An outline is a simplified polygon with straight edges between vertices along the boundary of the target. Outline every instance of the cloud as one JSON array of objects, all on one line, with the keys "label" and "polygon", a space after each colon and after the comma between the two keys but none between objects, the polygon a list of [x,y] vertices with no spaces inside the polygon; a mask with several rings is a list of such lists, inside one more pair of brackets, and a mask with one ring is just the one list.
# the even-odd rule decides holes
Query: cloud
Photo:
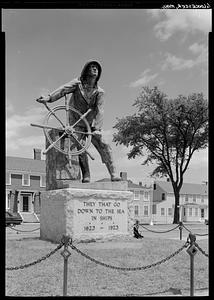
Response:
[{"label": "cloud", "polygon": [[203,63],[207,64],[208,62],[208,47],[206,45],[202,44],[195,43],[190,46],[189,45],[189,49],[192,53],[197,55],[198,53],[198,56],[195,61],[196,61],[196,65],[202,63]]},{"label": "cloud", "polygon": [[37,107],[39,108],[30,108],[22,115],[14,114],[7,118],[6,123],[6,133],[7,139],[18,137],[19,134],[21,134],[23,129],[28,128],[29,128],[31,122],[32,123],[41,121],[44,114],[44,113],[41,107]]},{"label": "cloud", "polygon": [[163,9],[159,10],[147,10],[147,12],[151,14],[153,18],[158,19],[163,19],[155,25],[154,30],[156,35],[160,40],[164,41],[168,39],[175,33],[179,31],[187,33],[191,33],[200,32],[206,34],[211,31],[211,9]]},{"label": "cloud", "polygon": [[[40,107],[36,108],[29,108],[21,115],[17,114],[13,114],[9,117],[7,117],[6,122],[6,149],[7,155],[15,155],[15,156],[19,155],[21,156],[27,153],[27,149],[34,147],[44,148],[44,135],[40,134],[42,131],[38,132],[40,135],[36,136],[33,134],[31,134],[31,128],[30,123],[34,123],[34,122],[42,124],[42,119],[44,116],[44,110]],[[8,105],[8,111],[14,112],[12,105]]]},{"label": "cloud", "polygon": [[194,55],[198,55],[192,59],[187,59],[180,57],[174,55],[170,53],[165,53],[165,58],[161,65],[161,69],[164,70],[170,69],[180,71],[178,70],[190,69],[196,66],[202,65],[206,68],[207,68],[208,58],[208,47],[203,44],[202,44],[195,43],[190,46],[189,45],[189,49]]},{"label": "cloud", "polygon": [[161,69],[164,70],[170,69],[173,70],[179,70],[188,69],[192,68],[195,64],[195,62],[191,59],[184,59],[176,56],[169,53],[166,53],[165,55],[165,59],[163,63],[162,64]]},{"label": "cloud", "polygon": [[190,46],[189,45],[189,50],[192,51],[193,55],[194,54],[202,53],[204,50],[205,46],[202,44],[195,43],[193,44]]},{"label": "cloud", "polygon": [[140,86],[146,85],[147,84],[159,75],[157,73],[149,75],[150,70],[149,68],[147,69],[141,74],[139,79],[131,83],[130,84],[129,86],[134,88]]},{"label": "cloud", "polygon": [[16,138],[11,138],[7,136],[6,147],[8,151],[12,152],[16,150],[16,151],[25,148],[23,149],[31,148],[31,149],[35,147],[35,146],[38,148],[44,149],[45,142],[44,141],[44,135],[40,135],[38,136],[28,136]]}]

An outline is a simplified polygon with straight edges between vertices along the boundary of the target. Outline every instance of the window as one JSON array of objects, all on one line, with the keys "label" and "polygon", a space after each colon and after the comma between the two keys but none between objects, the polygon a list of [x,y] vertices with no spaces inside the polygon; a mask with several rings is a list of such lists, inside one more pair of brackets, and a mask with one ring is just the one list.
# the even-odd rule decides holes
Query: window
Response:
[{"label": "window", "polygon": [[161,216],[164,216],[165,214],[165,208],[161,208]]},{"label": "window", "polygon": [[186,214],[185,208],[183,208],[183,216],[187,215]]},{"label": "window", "polygon": [[40,178],[40,187],[46,187],[46,176],[45,175],[41,175]]},{"label": "window", "polygon": [[28,174],[23,174],[22,177],[22,185],[25,186],[30,186],[30,175]]},{"label": "window", "polygon": [[189,216],[192,216],[192,208],[189,208]]},{"label": "window", "polygon": [[144,194],[144,199],[147,200],[148,200],[148,195],[149,197],[148,192],[149,191],[145,191]]},{"label": "window", "polygon": [[201,196],[201,203],[204,203],[204,196]]},{"label": "window", "polygon": [[201,218],[204,218],[204,209],[201,209]]},{"label": "window", "polygon": [[11,173],[10,172],[6,172],[6,185],[11,185]]},{"label": "window", "polygon": [[156,204],[153,204],[152,207],[152,214],[156,214],[157,212],[157,208]]},{"label": "window", "polygon": [[196,195],[193,195],[193,202],[196,202]]},{"label": "window", "polygon": [[135,190],[134,193],[134,200],[139,200],[140,198],[140,194],[139,190]]},{"label": "window", "polygon": [[138,216],[139,214],[139,207],[138,206],[134,206],[134,212],[135,216]]},{"label": "window", "polygon": [[172,208],[168,208],[168,215],[171,216],[172,214]]},{"label": "window", "polygon": [[162,193],[162,200],[166,200],[165,197],[165,193]]},{"label": "window", "polygon": [[144,206],[144,216],[148,216],[148,206]]},{"label": "window", "polygon": [[195,216],[198,216],[198,208],[195,208]]},{"label": "window", "polygon": [[185,202],[188,202],[188,195],[185,195]]}]

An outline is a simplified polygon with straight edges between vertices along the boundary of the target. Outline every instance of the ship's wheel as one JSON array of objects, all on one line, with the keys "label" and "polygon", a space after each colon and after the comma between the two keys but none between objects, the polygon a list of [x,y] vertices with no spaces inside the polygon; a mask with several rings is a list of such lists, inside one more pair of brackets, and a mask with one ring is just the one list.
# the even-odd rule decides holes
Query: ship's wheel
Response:
[{"label": "ship's wheel", "polygon": [[[70,166],[72,157],[85,152],[93,159],[94,159],[91,155],[87,150],[91,143],[92,134],[90,126],[86,118],[91,109],[89,109],[83,114],[74,108],[68,105],[67,99],[65,97],[65,105],[56,106],[52,109],[46,104],[48,103],[43,103],[49,112],[45,117],[43,125],[39,124],[31,124],[31,126],[42,128],[44,132],[46,138],[49,143],[48,147],[43,151],[43,154],[47,154],[48,151],[54,147],[58,151],[68,156]],[[65,140],[67,140],[68,146],[65,147]],[[54,129],[55,134],[52,133]]]}]

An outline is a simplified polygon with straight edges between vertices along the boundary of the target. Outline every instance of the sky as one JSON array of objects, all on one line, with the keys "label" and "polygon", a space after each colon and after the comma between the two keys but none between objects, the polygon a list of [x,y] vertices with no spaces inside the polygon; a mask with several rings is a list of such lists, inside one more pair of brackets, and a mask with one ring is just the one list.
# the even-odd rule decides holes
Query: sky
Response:
[{"label": "sky", "polygon": [[[180,94],[187,96],[192,93],[202,92],[208,98],[208,34],[211,30],[211,9],[78,9],[2,9],[2,29],[5,33],[6,49],[6,156],[33,158],[33,148],[45,149],[45,139],[42,129],[30,126],[30,123],[42,124],[47,111],[42,104],[35,102],[36,98],[48,94],[63,84],[79,76],[85,63],[90,60],[97,60],[101,63],[103,72],[98,84],[105,90],[105,110],[103,132],[104,139],[111,145],[118,176],[120,172],[127,172],[129,179],[136,183],[140,181],[144,184],[151,183],[155,178],[149,177],[155,165],[145,166],[141,164],[146,157],[128,160],[127,155],[129,149],[122,145],[117,146],[112,141],[114,131],[113,127],[118,119],[124,116],[132,115],[135,111],[133,104],[139,94],[142,87],[146,85],[150,87],[158,86],[161,90],[171,98],[176,97]],[[208,148],[194,154],[188,169],[184,176],[184,182],[201,183],[208,180]],[[95,157],[94,161],[89,159],[92,182],[109,176],[107,170],[95,148],[91,145],[88,150]],[[51,109],[57,105],[64,105],[64,98],[50,104]]]}]

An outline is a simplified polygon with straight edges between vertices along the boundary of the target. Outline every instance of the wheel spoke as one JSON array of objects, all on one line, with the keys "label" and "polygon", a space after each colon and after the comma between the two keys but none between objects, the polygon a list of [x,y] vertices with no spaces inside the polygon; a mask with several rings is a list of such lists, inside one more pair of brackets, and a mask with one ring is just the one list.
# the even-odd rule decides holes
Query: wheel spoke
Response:
[{"label": "wheel spoke", "polygon": [[48,146],[48,148],[43,151],[43,154],[46,154],[51,148],[55,146],[56,143],[66,135],[66,133],[65,131],[62,135],[62,137],[61,135],[58,139]]},{"label": "wheel spoke", "polygon": [[60,131],[64,131],[64,129],[63,128],[59,128],[51,126],[45,125],[35,124],[31,123],[30,125],[34,127],[37,127],[45,129],[52,129]]},{"label": "wheel spoke", "polygon": [[85,112],[87,113],[85,113],[81,116],[80,116],[79,120],[75,121],[77,122],[73,124],[72,127],[76,126],[81,120],[85,118],[87,114],[92,110],[90,109],[89,109]]},{"label": "wheel spoke", "polygon": [[66,94],[65,96],[65,100],[66,114],[66,126],[69,126],[69,104]]},{"label": "wheel spoke", "polygon": [[79,146],[81,146],[82,149],[84,147],[80,142],[75,136],[74,134],[71,134],[72,137]]},{"label": "wheel spoke", "polygon": [[[69,159],[69,166],[72,162],[72,156],[80,155],[81,153],[86,152],[92,160],[94,159],[91,155],[87,150],[90,144],[92,136],[90,126],[86,118],[87,114],[92,110],[88,109],[85,114],[82,115],[79,111],[72,107],[68,105],[68,102],[66,98],[66,106],[57,106],[52,111],[46,104],[46,108],[50,111],[46,118],[44,125],[34,124],[30,125],[42,128],[46,137],[49,143],[48,147],[43,152],[45,155],[53,146],[57,150],[66,155]],[[58,142],[65,136],[69,138],[69,149],[64,149],[61,142]],[[73,125],[70,119],[70,113],[77,114],[78,116]],[[57,132],[63,135],[59,137],[52,137],[51,130],[58,130]],[[58,126],[58,121],[62,124]],[[84,122],[84,126],[79,123]],[[62,116],[66,116],[65,120]],[[54,119],[58,119],[57,123]],[[48,124],[51,120],[52,124]]]},{"label": "wheel spoke", "polygon": [[[77,144],[81,146],[83,150],[84,147],[79,141],[73,134],[71,134],[74,139],[77,143]],[[94,160],[94,158],[85,148],[85,152],[89,155],[92,160]]]},{"label": "wheel spoke", "polygon": [[86,132],[75,130],[72,131],[75,133],[76,133],[88,135],[93,135],[93,133],[91,132]]},{"label": "wheel spoke", "polygon": [[69,140],[69,141],[68,145],[69,143],[68,148],[69,146],[68,151],[69,165],[70,169],[72,167],[71,162],[72,155],[71,151],[70,147],[71,149],[71,141],[70,136],[68,136]]}]

